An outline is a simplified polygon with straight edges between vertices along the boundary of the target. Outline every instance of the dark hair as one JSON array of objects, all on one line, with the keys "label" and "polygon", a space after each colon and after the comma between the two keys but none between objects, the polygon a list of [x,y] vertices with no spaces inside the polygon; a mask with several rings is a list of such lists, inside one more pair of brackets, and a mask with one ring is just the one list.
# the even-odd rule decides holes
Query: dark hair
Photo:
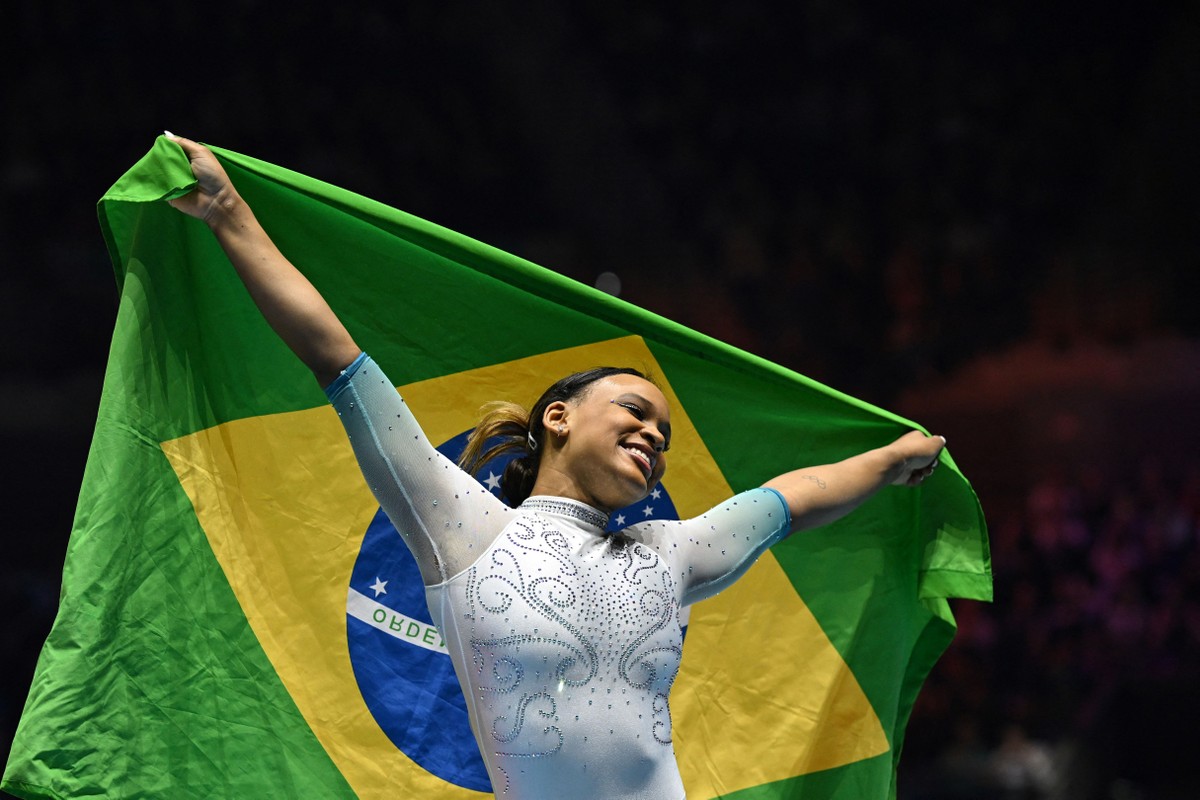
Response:
[{"label": "dark hair", "polygon": [[[636,369],[616,367],[598,367],[565,376],[548,388],[529,411],[514,403],[499,401],[483,406],[481,420],[469,436],[464,450],[459,458],[459,466],[472,475],[495,457],[514,451],[522,453],[508,462],[500,481],[503,497],[515,507],[530,496],[536,479],[544,446],[545,434],[543,419],[546,408],[554,402],[568,402],[583,396],[595,382],[614,375],[632,375],[649,381],[648,377]],[[484,449],[485,445],[497,437],[501,440]]]}]

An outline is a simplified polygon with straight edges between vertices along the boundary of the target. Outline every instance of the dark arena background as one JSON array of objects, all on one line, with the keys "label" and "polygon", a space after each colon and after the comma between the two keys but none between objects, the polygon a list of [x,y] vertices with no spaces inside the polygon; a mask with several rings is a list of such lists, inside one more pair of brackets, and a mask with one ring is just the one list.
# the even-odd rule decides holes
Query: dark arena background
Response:
[{"label": "dark arena background", "polygon": [[1200,289],[1200,112],[1200,5],[1193,3],[891,3],[854,1],[633,3],[274,3],[266,2],[111,4],[9,0],[0,12],[3,114],[0,156],[0,359],[0,430],[6,462],[0,559],[0,755],[6,755],[57,600],[61,568],[95,415],[117,297],[94,203],[165,128],[319,177],[496,245],[944,432],[982,501],[992,533],[996,602],[956,604],[961,632],[932,674],[910,722],[900,773],[900,800],[1043,798],[1146,800],[1200,797],[1193,729],[1200,714]]}]

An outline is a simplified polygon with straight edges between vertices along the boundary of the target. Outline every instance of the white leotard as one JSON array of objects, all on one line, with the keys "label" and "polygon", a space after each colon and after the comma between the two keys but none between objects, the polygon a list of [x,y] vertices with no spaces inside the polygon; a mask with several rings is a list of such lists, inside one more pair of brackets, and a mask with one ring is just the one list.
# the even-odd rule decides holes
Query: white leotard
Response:
[{"label": "white leotard", "polygon": [[597,800],[682,798],[684,793],[672,747],[668,695],[682,656],[678,608],[712,595],[738,578],[766,548],[787,534],[790,522],[786,505],[775,490],[759,489],[739,494],[699,517],[685,521],[653,521],[635,525],[616,535],[605,534],[606,514],[566,498],[532,497],[514,511],[433,448],[387,377],[370,358],[362,356],[327,391],[344,424],[369,486],[413,553],[425,579],[428,607],[444,638],[467,701],[472,726],[497,797]]}]

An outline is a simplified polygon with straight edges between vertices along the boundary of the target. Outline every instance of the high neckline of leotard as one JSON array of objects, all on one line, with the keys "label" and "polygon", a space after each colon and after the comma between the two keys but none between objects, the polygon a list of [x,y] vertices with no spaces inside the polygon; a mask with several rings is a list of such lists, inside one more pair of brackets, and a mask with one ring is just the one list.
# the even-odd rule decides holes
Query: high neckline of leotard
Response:
[{"label": "high neckline of leotard", "polygon": [[520,506],[520,510],[529,510],[565,516],[579,521],[600,531],[606,530],[609,520],[609,515],[589,505],[568,498],[553,496],[533,496],[526,499]]}]

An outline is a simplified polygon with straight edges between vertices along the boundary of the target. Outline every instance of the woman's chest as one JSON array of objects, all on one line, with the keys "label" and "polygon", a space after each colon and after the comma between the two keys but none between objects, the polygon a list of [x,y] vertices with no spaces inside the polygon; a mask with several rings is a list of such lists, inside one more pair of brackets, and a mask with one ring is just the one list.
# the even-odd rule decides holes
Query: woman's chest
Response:
[{"label": "woman's chest", "polygon": [[596,682],[641,689],[666,690],[677,671],[681,648],[677,586],[668,565],[656,551],[642,544],[557,526],[538,516],[515,519],[485,554],[467,572],[460,588],[458,619],[471,649],[470,659],[480,668],[475,677],[498,691],[532,687],[583,686]]}]

